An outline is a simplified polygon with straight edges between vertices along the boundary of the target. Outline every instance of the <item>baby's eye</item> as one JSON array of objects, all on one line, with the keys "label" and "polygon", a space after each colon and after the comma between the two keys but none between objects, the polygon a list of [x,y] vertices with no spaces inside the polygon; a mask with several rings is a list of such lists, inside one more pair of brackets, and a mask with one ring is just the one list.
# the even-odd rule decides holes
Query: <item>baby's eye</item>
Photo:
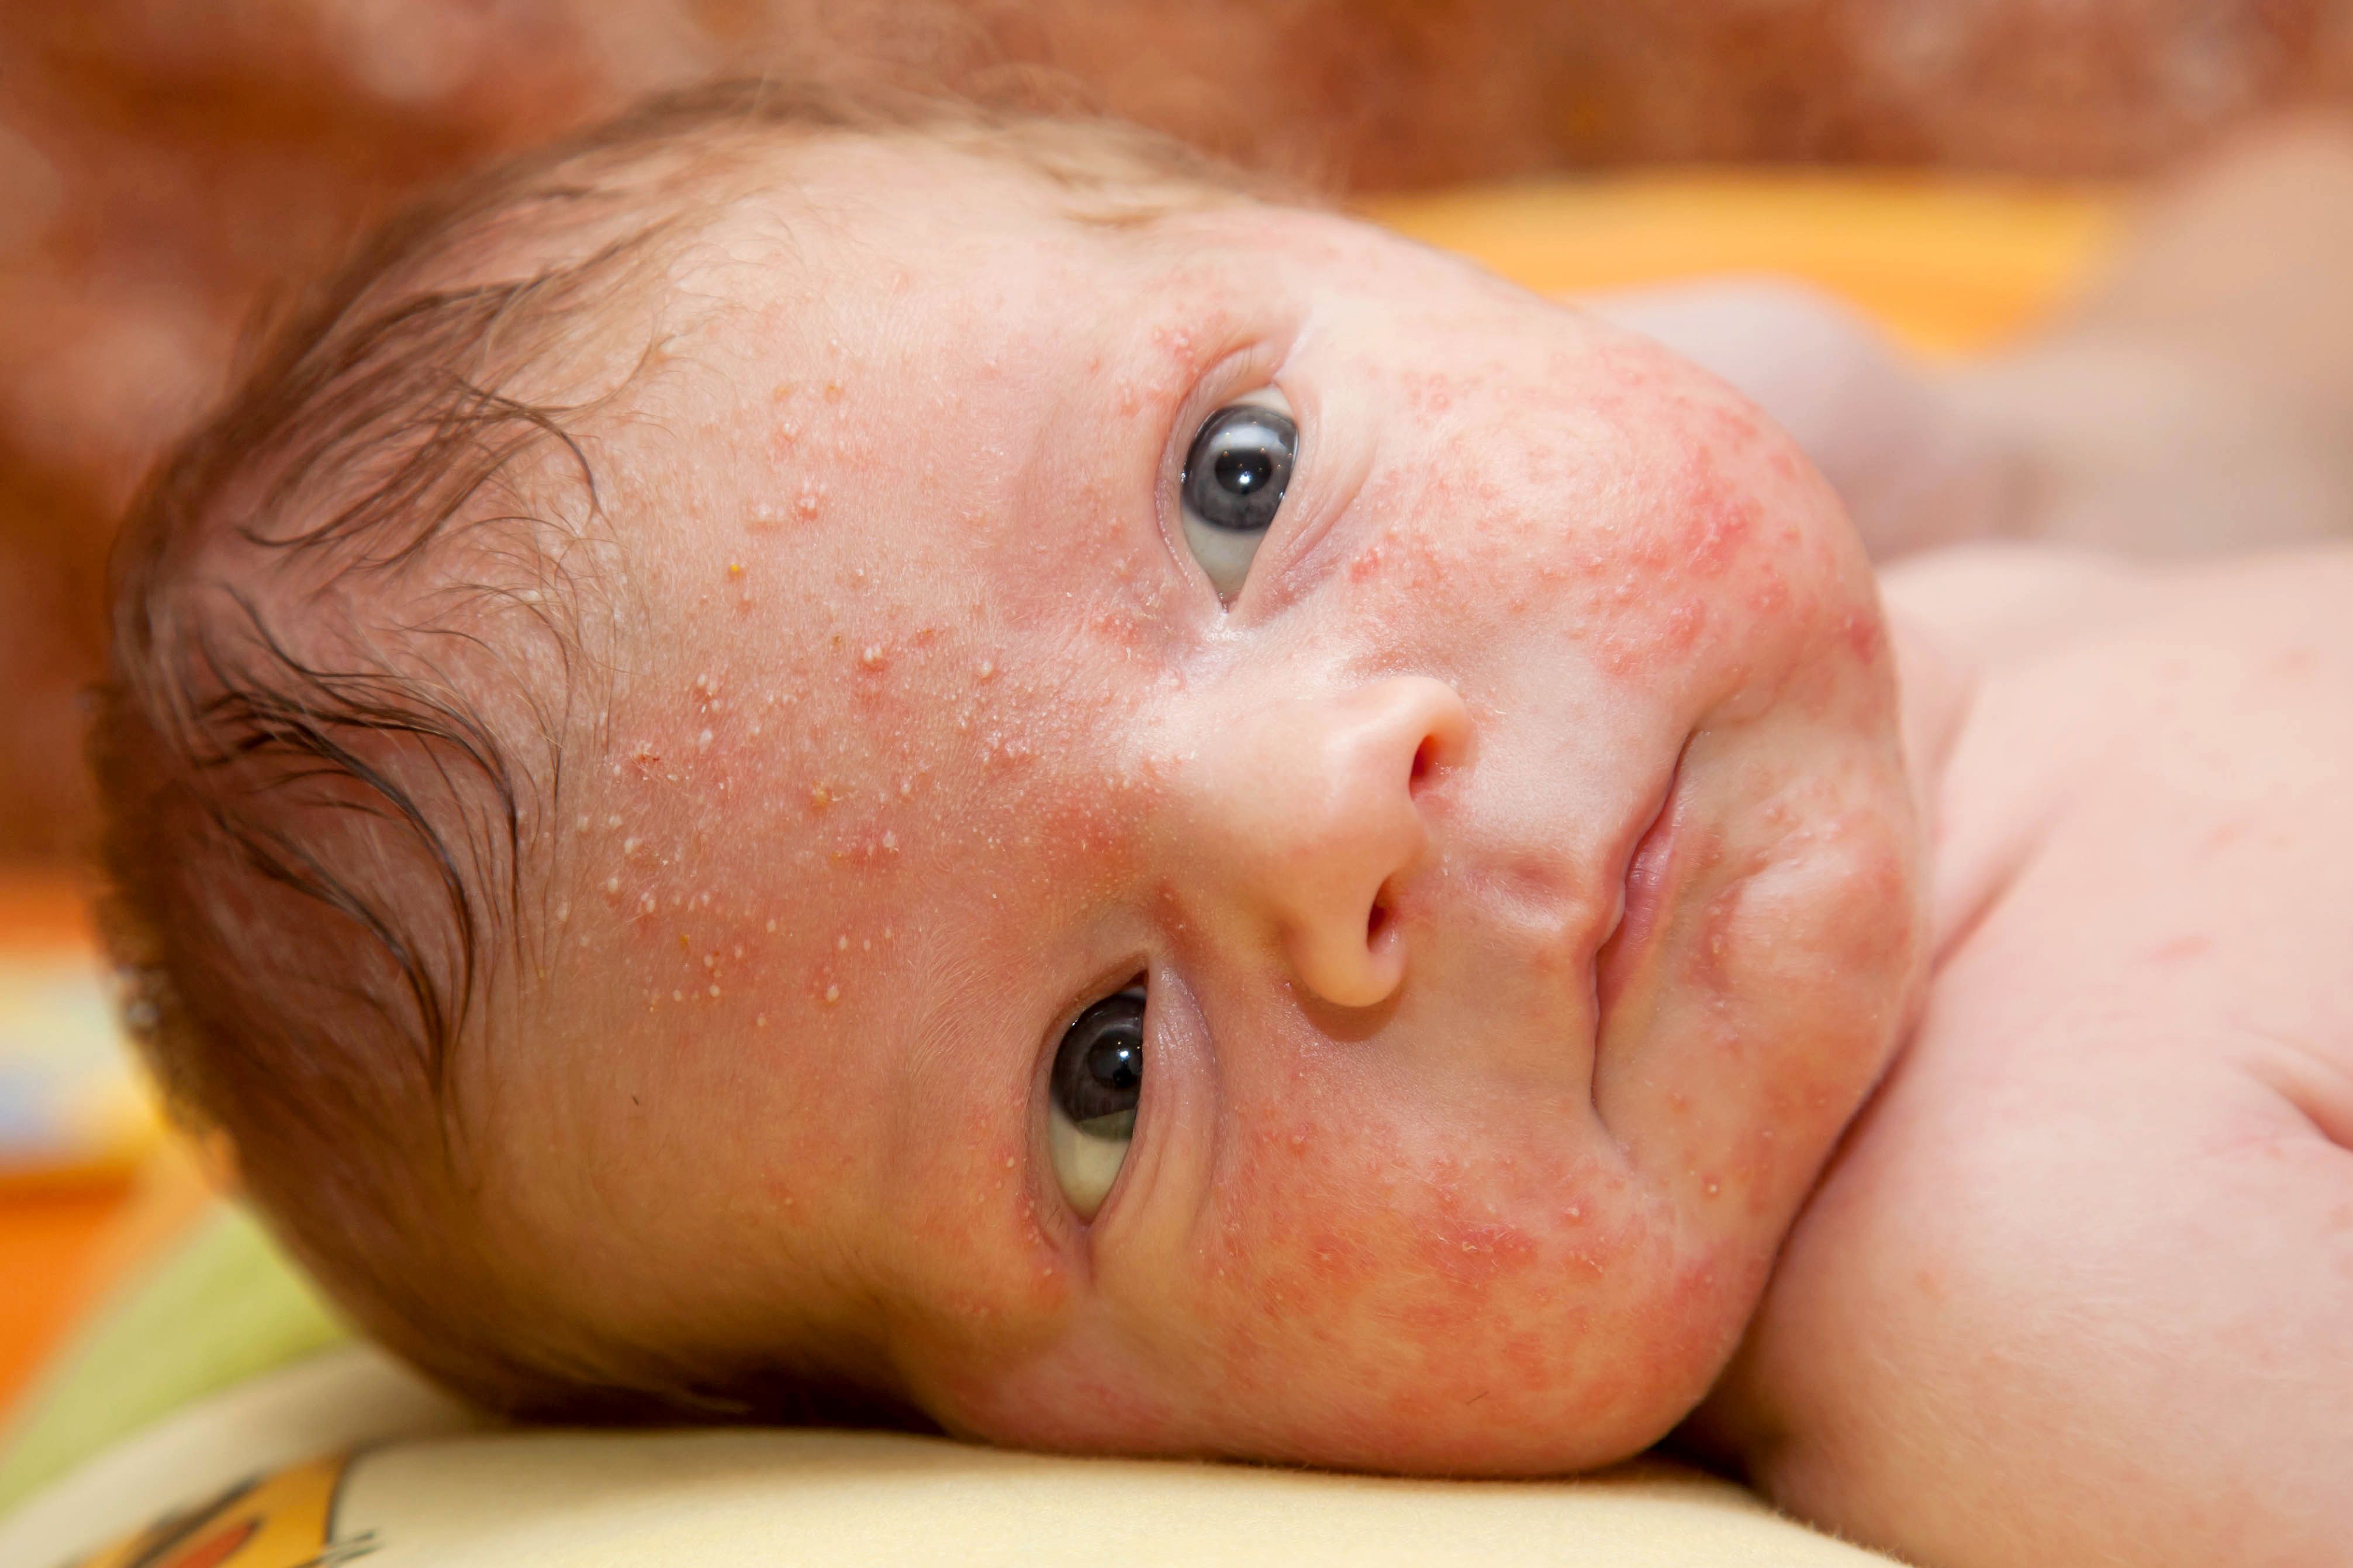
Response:
[{"label": "baby's eye", "polygon": [[1144,1072],[1143,1026],[1146,992],[1140,982],[1090,1005],[1067,1029],[1052,1066],[1050,1092],[1050,1154],[1058,1182],[1068,1202],[1082,1219],[1092,1219],[1116,1179],[1133,1135]]},{"label": "baby's eye", "polygon": [[1297,457],[1297,428],[1280,393],[1269,391],[1255,401],[1227,406],[1209,416],[1198,432],[1188,451],[1180,485],[1182,520],[1187,543],[1221,598],[1230,600],[1239,591],[1262,538],[1279,511]]}]

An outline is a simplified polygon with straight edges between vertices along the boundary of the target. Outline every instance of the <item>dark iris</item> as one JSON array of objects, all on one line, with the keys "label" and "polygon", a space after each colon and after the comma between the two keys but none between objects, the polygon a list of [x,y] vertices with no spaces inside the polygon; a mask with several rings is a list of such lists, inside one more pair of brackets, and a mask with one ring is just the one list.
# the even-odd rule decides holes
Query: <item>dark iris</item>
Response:
[{"label": "dark iris", "polygon": [[1143,1026],[1146,993],[1141,985],[1130,987],[1090,1005],[1068,1029],[1058,1050],[1052,1071],[1051,1090],[1056,1104],[1072,1122],[1082,1125],[1105,1118],[1133,1114],[1138,1102],[1143,1077]]},{"label": "dark iris", "polygon": [[1278,410],[1241,404],[1220,410],[1205,422],[1188,452],[1181,486],[1184,502],[1200,520],[1215,527],[1243,532],[1261,531],[1271,525],[1280,507],[1292,473],[1297,447],[1297,429],[1293,420]]}]

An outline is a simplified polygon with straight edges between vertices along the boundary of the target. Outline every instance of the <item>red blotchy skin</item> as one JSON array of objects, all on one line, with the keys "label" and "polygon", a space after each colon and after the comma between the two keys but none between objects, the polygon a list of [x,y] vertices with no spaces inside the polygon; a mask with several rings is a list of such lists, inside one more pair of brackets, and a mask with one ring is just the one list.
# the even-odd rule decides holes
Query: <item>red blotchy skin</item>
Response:
[{"label": "red blotchy skin", "polygon": [[[1746,404],[1662,351],[1340,218],[1239,205],[1178,211],[1133,231],[1071,224],[1027,175],[951,153],[845,142],[794,165],[839,232],[755,197],[717,223],[690,347],[704,376],[601,451],[638,566],[634,663],[612,709],[617,765],[565,855],[576,888],[558,1008],[586,1044],[522,1073],[504,1147],[587,1151],[512,1169],[501,1192],[518,1258],[579,1290],[603,1331],[723,1366],[818,1356],[913,1401],[955,1429],[1025,1445],[1513,1475],[1604,1463],[1655,1441],[1702,1395],[1730,1350],[1811,1177],[1884,1058],[1916,968],[1916,846],[1870,575],[1826,488]],[[1220,597],[1189,552],[1176,481],[1194,429],[1243,397],[1280,398],[1301,430],[1292,484],[1239,589]],[[1143,975],[1146,1068],[1135,1133],[1107,1197],[1082,1202],[1050,1155],[1047,1068],[1073,1016]],[[1672,827],[1630,884],[1635,843],[1655,819]]]}]

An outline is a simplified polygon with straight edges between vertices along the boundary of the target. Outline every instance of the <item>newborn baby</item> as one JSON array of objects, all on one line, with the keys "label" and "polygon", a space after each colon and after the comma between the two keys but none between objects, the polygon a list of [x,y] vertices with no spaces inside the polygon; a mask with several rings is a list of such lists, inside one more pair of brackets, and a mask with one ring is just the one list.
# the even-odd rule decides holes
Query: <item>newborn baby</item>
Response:
[{"label": "newborn baby", "polygon": [[1880,585],[1833,490],[1750,402],[1657,344],[1341,216],[1272,203],[1139,135],[955,109],[727,88],[673,101],[485,180],[385,237],[285,331],[237,398],[153,485],[126,540],[100,757],[112,806],[113,932],[153,1060],[280,1234],[357,1320],[445,1382],[529,1413],[910,1417],[1010,1445],[1515,1477],[1604,1465],[1675,1432],[1810,1518],[1930,1563],[2339,1561],[2353,1519],[2353,996],[2347,988],[2353,555],[2339,547],[2196,574],[2028,552],[1932,558]]}]

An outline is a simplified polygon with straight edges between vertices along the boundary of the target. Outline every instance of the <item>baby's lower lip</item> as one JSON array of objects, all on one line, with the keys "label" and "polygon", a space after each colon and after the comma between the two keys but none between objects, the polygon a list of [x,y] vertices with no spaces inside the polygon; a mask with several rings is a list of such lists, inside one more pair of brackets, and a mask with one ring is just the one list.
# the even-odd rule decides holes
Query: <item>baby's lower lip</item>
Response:
[{"label": "baby's lower lip", "polygon": [[1661,925],[1676,839],[1676,806],[1683,776],[1683,753],[1680,751],[1651,817],[1627,856],[1622,873],[1622,900],[1620,920],[1596,953],[1596,996],[1600,1014],[1605,1020],[1654,942]]}]

